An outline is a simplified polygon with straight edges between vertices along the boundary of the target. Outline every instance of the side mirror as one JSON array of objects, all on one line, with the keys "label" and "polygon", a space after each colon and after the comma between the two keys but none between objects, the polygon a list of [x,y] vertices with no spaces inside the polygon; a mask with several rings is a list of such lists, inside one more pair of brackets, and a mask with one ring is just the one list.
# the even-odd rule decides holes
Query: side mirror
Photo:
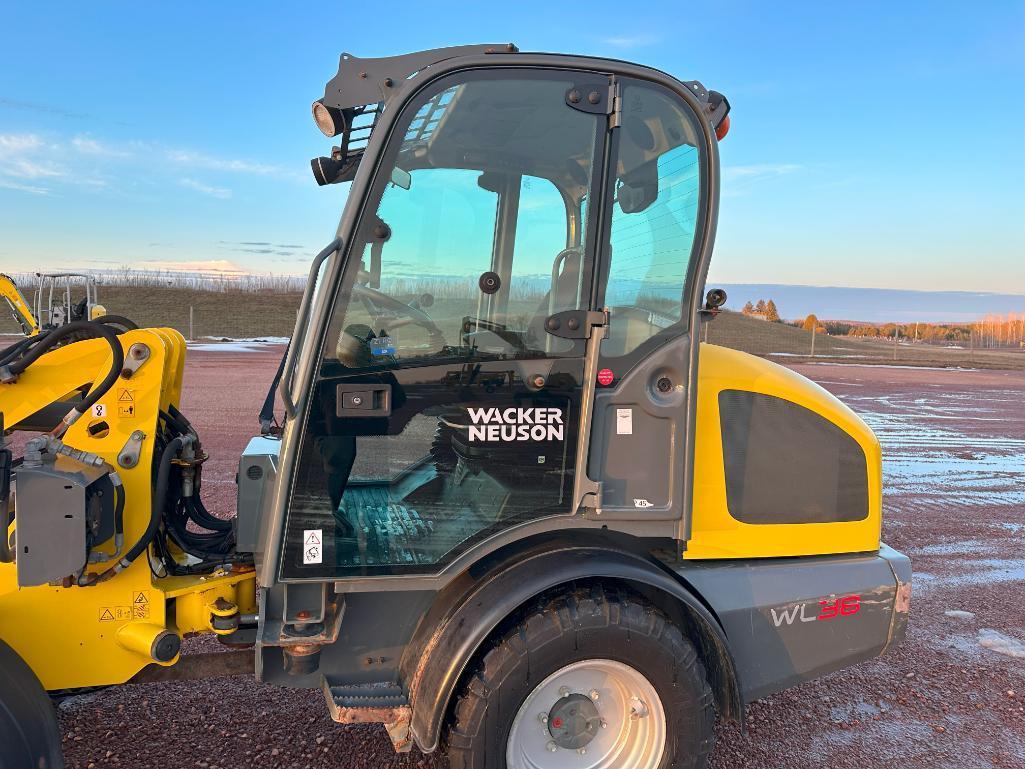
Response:
[{"label": "side mirror", "polygon": [[713,317],[719,313],[727,300],[727,294],[722,288],[713,288],[708,291],[705,298],[705,303],[702,312]]}]

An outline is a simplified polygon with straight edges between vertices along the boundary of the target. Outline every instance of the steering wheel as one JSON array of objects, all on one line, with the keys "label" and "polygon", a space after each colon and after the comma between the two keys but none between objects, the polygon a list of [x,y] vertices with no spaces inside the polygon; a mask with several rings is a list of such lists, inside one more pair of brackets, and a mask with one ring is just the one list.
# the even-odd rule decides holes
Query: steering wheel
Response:
[{"label": "steering wheel", "polygon": [[370,328],[363,324],[350,325],[341,332],[337,348],[339,361],[350,367],[362,367],[369,364],[372,359],[370,351],[370,340],[373,335],[383,330],[390,334],[393,330],[411,325],[423,328],[428,333],[428,344],[433,348],[439,349],[447,343],[442,330],[423,309],[413,307],[401,301],[369,287],[357,285],[353,289],[350,301],[361,301],[371,316],[375,328]]}]

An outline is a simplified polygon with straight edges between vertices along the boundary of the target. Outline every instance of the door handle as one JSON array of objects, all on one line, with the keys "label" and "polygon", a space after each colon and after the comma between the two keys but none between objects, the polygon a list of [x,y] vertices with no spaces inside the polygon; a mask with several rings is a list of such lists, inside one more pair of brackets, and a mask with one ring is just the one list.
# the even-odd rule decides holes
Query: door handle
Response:
[{"label": "door handle", "polygon": [[389,416],[391,412],[391,384],[344,383],[336,385],[336,417],[376,417]]}]

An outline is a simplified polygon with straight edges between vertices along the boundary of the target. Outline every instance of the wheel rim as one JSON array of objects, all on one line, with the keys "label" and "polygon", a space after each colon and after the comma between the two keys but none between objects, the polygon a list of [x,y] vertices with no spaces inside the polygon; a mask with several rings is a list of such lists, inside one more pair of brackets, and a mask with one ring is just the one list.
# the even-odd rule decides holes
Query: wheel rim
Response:
[{"label": "wheel rim", "polygon": [[[654,687],[643,674],[627,664],[607,659],[589,659],[570,664],[551,674],[526,697],[514,718],[507,743],[507,769],[657,769],[665,752],[667,726],[664,707]],[[587,720],[596,711],[601,722],[598,728],[589,730],[585,724],[595,724],[594,718]],[[595,707],[583,703],[585,696]]]}]

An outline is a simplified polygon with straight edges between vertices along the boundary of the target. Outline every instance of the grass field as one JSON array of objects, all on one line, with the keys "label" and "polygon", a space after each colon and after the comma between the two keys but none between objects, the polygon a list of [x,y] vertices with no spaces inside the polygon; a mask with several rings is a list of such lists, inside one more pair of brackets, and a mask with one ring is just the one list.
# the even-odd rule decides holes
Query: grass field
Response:
[{"label": "grass field", "polygon": [[[301,293],[295,290],[242,291],[234,290],[213,291],[182,286],[140,285],[104,285],[99,288],[99,299],[109,312],[131,318],[141,326],[170,326],[193,338],[233,338],[287,337],[292,333]],[[903,365],[1011,369],[1025,369],[1025,352],[1005,349],[963,349],[924,344],[895,344],[886,340],[818,334],[815,339],[815,359],[825,362],[884,363]],[[714,321],[704,324],[699,333],[704,341],[775,359],[780,362],[810,359],[813,334],[797,327],[750,318],[734,312],[723,312]],[[19,329],[7,312],[0,312],[0,334],[17,334]],[[430,312],[440,323],[445,316],[444,299],[439,299]]]}]

